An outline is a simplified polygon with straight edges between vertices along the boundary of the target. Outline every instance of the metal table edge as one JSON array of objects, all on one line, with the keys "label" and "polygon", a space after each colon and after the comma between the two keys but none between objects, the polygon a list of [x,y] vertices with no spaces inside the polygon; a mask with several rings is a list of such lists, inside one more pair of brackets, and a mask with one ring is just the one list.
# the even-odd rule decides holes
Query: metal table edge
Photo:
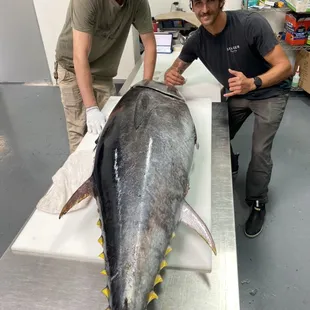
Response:
[{"label": "metal table edge", "polygon": [[213,265],[212,270],[220,274],[225,273],[225,276],[220,277],[221,296],[225,301],[225,307],[219,309],[235,310],[240,308],[239,285],[237,251],[236,242],[235,221],[233,191],[233,187],[231,169],[230,144],[228,117],[228,107],[226,102],[212,102],[212,126],[211,159],[212,163],[211,190],[211,201],[212,205],[211,216],[212,225],[211,228],[212,234],[216,244],[219,245],[218,249],[218,257],[213,258]]}]

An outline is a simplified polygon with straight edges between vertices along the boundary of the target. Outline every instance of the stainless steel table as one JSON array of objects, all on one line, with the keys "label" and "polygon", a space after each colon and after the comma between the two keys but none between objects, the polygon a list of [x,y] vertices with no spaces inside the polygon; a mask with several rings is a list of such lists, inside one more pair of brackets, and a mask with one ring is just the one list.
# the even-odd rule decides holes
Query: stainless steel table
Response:
[{"label": "stainless steel table", "polygon": [[[148,309],[179,310],[203,310],[240,310],[236,246],[234,213],[229,141],[227,103],[213,103],[212,112],[212,233],[217,246],[218,254],[213,260],[213,269],[211,274],[204,274],[178,270],[166,269],[163,274],[164,282],[156,287],[160,298],[152,302]],[[98,263],[90,263],[39,256],[25,255],[12,253],[9,247],[0,261],[0,310],[15,310],[19,309],[28,310],[44,309],[71,310],[105,310],[107,306],[107,300],[101,291],[105,286],[105,277],[100,274],[102,266]],[[134,71],[121,92],[126,92],[130,84],[130,78],[134,78]]]}]

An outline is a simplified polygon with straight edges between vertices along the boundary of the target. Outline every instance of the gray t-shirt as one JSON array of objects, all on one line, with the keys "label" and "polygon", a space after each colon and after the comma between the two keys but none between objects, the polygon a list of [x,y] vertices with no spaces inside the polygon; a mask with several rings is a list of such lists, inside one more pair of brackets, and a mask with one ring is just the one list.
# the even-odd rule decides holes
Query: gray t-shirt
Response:
[{"label": "gray t-shirt", "polygon": [[[234,77],[229,73],[228,69],[239,71],[249,78],[260,75],[268,71],[271,67],[263,57],[267,54],[279,43],[269,23],[261,14],[254,12],[242,11],[226,11],[227,15],[227,22],[223,31],[215,36],[210,33],[201,25],[189,39],[188,39],[181,52],[179,58],[184,61],[190,63],[199,58],[202,62],[221,84],[227,89],[229,89],[228,78]],[[290,79],[271,87],[258,89],[243,95],[237,96],[253,100],[269,98],[282,93],[290,87]]]}]

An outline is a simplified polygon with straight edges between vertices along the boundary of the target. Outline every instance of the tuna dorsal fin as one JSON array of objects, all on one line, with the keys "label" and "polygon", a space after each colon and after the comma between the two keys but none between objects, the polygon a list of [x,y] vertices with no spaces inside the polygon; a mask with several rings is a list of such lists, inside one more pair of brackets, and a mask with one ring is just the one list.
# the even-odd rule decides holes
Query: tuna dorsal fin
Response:
[{"label": "tuna dorsal fin", "polygon": [[93,191],[93,181],[92,176],[84,182],[74,193],[70,198],[63,208],[59,216],[59,219],[65,214],[75,205],[81,201],[89,196],[94,196]]},{"label": "tuna dorsal fin", "polygon": [[190,205],[185,201],[183,201],[181,208],[181,214],[180,221],[182,222],[196,231],[208,244],[216,256],[217,252],[215,244],[215,243],[211,234],[207,226]]}]

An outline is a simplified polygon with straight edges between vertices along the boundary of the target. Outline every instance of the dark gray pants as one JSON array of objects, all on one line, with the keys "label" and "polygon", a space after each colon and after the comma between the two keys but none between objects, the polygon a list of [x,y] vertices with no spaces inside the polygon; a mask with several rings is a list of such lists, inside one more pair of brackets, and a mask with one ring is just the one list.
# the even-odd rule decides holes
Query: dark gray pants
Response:
[{"label": "dark gray pants", "polygon": [[270,182],[273,165],[271,153],[274,138],[282,120],[286,106],[289,94],[285,93],[279,96],[261,100],[252,100],[233,98],[229,98],[228,102],[229,112],[230,138],[232,140],[248,116],[253,112],[255,117],[253,134],[252,137],[252,149],[251,160],[248,167],[246,179],[246,201],[249,205],[257,200],[263,203],[268,203],[268,187]]}]

